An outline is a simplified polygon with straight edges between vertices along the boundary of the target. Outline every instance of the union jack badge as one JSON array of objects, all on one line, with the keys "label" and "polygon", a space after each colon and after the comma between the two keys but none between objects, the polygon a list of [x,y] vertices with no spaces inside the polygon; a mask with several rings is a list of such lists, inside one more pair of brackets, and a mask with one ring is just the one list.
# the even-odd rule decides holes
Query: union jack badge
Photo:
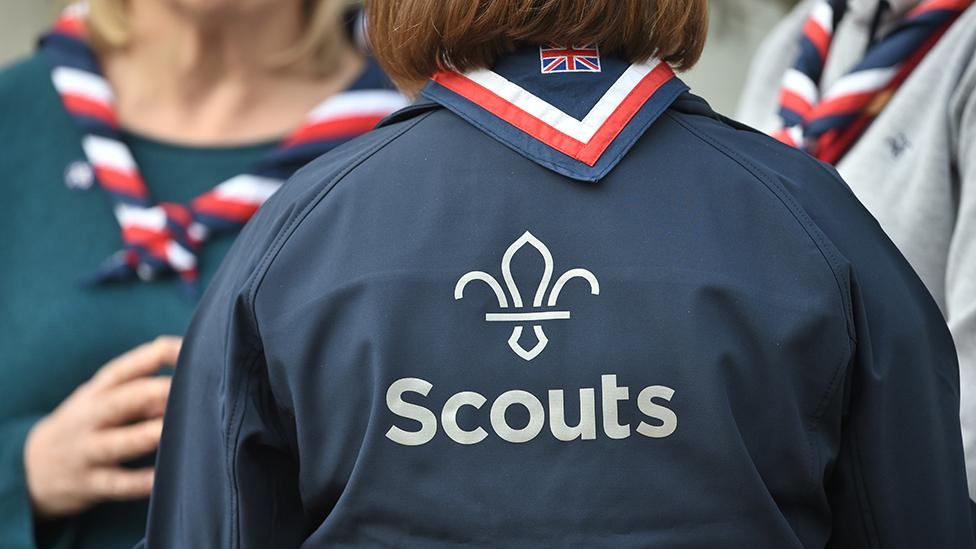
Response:
[{"label": "union jack badge", "polygon": [[592,72],[597,73],[601,72],[600,58],[597,44],[581,46],[563,47],[551,45],[547,46],[540,46],[540,53],[541,73],[546,74],[576,72]]}]

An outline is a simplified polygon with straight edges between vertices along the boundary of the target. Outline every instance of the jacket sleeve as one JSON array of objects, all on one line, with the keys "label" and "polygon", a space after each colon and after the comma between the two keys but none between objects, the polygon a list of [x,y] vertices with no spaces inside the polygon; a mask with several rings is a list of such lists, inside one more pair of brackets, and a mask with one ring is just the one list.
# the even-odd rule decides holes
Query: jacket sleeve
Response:
[{"label": "jacket sleeve", "polygon": [[158,455],[144,547],[155,548],[218,547],[291,547],[299,545],[302,529],[286,522],[301,516],[297,493],[296,466],[277,426],[278,412],[266,382],[264,356],[246,297],[251,277],[285,216],[264,211],[275,208],[267,203],[239,236],[200,303],[183,344],[164,419],[164,429]]},{"label": "jacket sleeve", "polygon": [[956,221],[949,249],[946,280],[946,316],[956,344],[959,359],[961,388],[961,419],[969,482],[969,496],[976,500],[976,60],[969,68],[950,104],[950,117],[953,122],[954,160],[959,178],[957,190],[959,202],[956,214]]},{"label": "jacket sleeve", "polygon": [[[870,216],[852,211],[847,216],[822,212],[823,225],[849,263],[849,282],[854,354],[836,398],[841,399],[840,441],[826,486],[833,516],[833,534],[830,546],[885,548],[936,547],[975,547],[959,423],[959,380],[955,349],[942,314],[916,274]],[[861,208],[855,201],[835,206],[839,209]]]}]

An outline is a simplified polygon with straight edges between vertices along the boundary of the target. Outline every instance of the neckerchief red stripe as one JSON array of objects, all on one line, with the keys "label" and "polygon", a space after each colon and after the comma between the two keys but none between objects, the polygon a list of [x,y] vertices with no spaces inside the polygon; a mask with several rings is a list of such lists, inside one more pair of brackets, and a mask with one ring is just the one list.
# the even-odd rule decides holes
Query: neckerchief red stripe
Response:
[{"label": "neckerchief red stripe", "polygon": [[431,78],[435,82],[475,103],[505,121],[551,147],[590,166],[594,165],[620,132],[653,94],[676,75],[670,66],[659,61],[625,97],[588,141],[584,142],[573,137],[537,117],[478,83],[468,75],[447,71],[438,72]]}]

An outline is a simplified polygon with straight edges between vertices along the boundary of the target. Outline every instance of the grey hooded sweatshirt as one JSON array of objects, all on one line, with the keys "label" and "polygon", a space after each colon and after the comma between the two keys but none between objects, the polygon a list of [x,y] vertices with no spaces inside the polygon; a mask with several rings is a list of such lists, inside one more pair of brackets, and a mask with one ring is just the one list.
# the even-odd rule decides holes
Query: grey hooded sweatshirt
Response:
[{"label": "grey hooded sweatshirt", "polygon": [[[940,306],[955,340],[960,362],[961,420],[971,495],[976,500],[976,6],[965,11],[901,87],[867,131],[836,168],[911,263]],[[806,0],[787,16],[765,41],[754,60],[738,114],[739,119],[764,131],[779,129],[778,100],[782,76],[796,58],[802,27],[815,1]],[[835,31],[821,87],[827,87],[861,58],[869,41],[870,28],[880,0],[850,0],[849,11]],[[881,33],[919,1],[915,0],[890,0]]]}]

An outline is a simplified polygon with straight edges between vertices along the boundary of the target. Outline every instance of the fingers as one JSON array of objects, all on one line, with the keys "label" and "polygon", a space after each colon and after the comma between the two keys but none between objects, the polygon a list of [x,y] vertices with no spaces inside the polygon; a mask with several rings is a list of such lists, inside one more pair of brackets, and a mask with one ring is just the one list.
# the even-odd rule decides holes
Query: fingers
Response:
[{"label": "fingers", "polygon": [[90,439],[86,453],[90,462],[104,465],[117,464],[149,454],[158,447],[163,423],[162,417],[127,426],[106,430],[93,435]]},{"label": "fingers", "polygon": [[157,372],[164,366],[175,366],[179,353],[182,339],[174,336],[162,336],[153,341],[139,346],[123,354],[104,365],[95,375],[90,382],[92,387],[101,388],[106,388]]},{"label": "fingers", "polygon": [[134,420],[157,417],[163,413],[170,389],[171,377],[149,377],[134,380],[111,389],[98,399],[92,411],[96,424],[100,426],[108,426],[121,425]]},{"label": "fingers", "polygon": [[97,499],[119,501],[141,499],[150,496],[153,482],[153,468],[148,467],[141,469],[103,468],[92,471],[89,477],[90,490]]}]

